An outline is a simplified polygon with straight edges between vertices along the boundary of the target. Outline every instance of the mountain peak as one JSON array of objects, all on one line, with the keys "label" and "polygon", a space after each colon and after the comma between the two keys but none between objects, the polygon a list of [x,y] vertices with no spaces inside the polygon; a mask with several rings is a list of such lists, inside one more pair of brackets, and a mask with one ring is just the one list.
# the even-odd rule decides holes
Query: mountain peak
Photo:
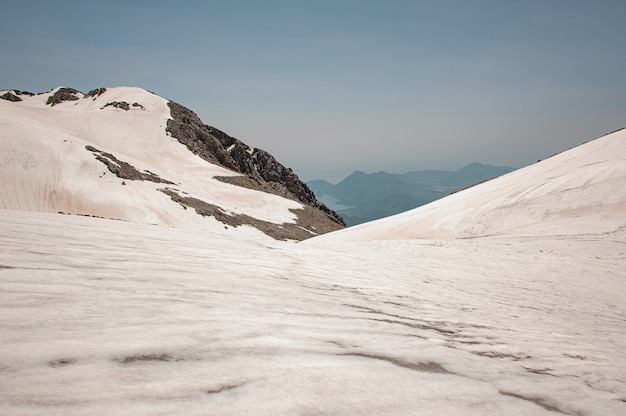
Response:
[{"label": "mountain peak", "polygon": [[0,170],[7,185],[1,195],[4,208],[79,214],[166,225],[192,226],[214,230],[215,220],[229,227],[249,226],[275,238],[299,240],[344,227],[342,219],[316,199],[313,193],[291,169],[285,167],[267,152],[253,148],[217,129],[204,124],[195,113],[179,104],[164,99],[144,89],[133,87],[96,88],[85,94],[73,88],[62,86],[40,94],[26,94],[16,90],[0,91],[1,116]]}]

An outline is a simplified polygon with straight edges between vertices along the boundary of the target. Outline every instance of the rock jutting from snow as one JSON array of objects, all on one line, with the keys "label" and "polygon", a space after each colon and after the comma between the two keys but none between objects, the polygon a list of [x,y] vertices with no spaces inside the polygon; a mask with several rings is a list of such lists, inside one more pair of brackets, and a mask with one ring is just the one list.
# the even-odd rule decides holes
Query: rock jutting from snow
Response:
[{"label": "rock jutting from snow", "polygon": [[243,186],[236,177],[221,177],[217,179],[234,184],[260,190],[296,200],[309,206],[322,211],[334,222],[341,226],[346,226],[341,217],[316,199],[315,195],[306,184],[301,181],[295,173],[278,162],[272,155],[265,151],[257,148],[252,149],[244,143],[211,126],[205,125],[195,113],[187,108],[173,101],[169,101],[171,116],[167,123],[167,132],[195,154],[211,163],[215,163],[243,174],[252,179]]},{"label": "rock jutting from snow", "polygon": [[149,171],[141,172],[129,163],[120,160],[110,153],[104,152],[88,144],[85,149],[93,153],[96,159],[106,165],[110,172],[122,179],[148,181],[157,183],[174,184],[173,182],[163,179],[157,175]]},{"label": "rock jutting from snow", "polygon": [[131,107],[138,109],[145,110],[145,107],[141,104],[134,102],[132,105],[125,101],[114,101],[112,102],[107,103],[101,108],[103,109],[107,107],[111,107],[124,110],[127,111],[131,110]]},{"label": "rock jutting from snow", "polygon": [[107,89],[103,87],[99,88],[97,88],[90,91],[86,94],[84,98],[86,98],[93,97],[93,101],[94,100],[101,95],[106,92]]},{"label": "rock jutting from snow", "polygon": [[11,89],[9,90],[1,90],[5,92],[3,93],[5,94],[0,95],[0,99],[3,99],[12,102],[19,102],[24,100],[19,96],[23,95],[28,96],[34,96],[35,94],[31,92],[27,91],[22,91],[15,89]]},{"label": "rock jutting from snow", "polygon": [[11,102],[18,102],[23,100],[11,91],[9,91],[4,94],[0,96],[0,98]]},{"label": "rock jutting from snow", "polygon": [[55,105],[65,101],[76,101],[80,99],[76,94],[80,94],[80,91],[76,90],[77,89],[62,87],[64,88],[59,88],[57,92],[50,96],[46,102],[47,105],[55,106]]},{"label": "rock jutting from snow", "polygon": [[261,220],[248,215],[227,212],[218,206],[193,197],[181,195],[178,190],[171,188],[158,189],[186,209],[191,207],[200,215],[213,217],[227,226],[234,227],[238,227],[244,225],[249,225],[259,230],[265,234],[277,240],[288,240],[301,241],[312,237],[319,233],[334,231],[334,229],[324,228],[324,221],[320,221],[318,211],[310,207],[305,207],[303,210],[295,209],[290,210],[299,217],[295,223],[284,223],[278,227],[274,224],[270,222]]}]

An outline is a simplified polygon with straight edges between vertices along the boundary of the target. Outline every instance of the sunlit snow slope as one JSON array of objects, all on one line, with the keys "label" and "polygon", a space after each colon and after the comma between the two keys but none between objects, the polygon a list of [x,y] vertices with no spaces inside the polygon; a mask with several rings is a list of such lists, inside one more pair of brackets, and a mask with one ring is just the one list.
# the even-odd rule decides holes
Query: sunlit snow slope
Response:
[{"label": "sunlit snow slope", "polygon": [[[2,192],[11,205],[0,211],[0,415],[274,415],[530,415],[621,416],[626,414],[626,234],[624,202],[624,132],[615,133],[496,180],[475,187],[406,214],[299,243],[193,229],[57,214],[53,200],[42,205],[39,195],[58,182],[95,200],[102,191],[126,186],[107,174],[84,185],[73,175],[82,169],[105,173],[82,149],[86,142],[64,125],[54,132],[37,130],[42,113],[33,105],[31,123],[20,121],[20,128],[32,129],[32,148],[74,152],[79,163],[59,168],[51,154],[21,146],[31,161],[18,167],[34,177],[22,183],[3,177]],[[113,134],[92,145],[123,154],[135,164],[172,181],[184,181],[201,193],[201,179],[187,176],[186,169],[203,173],[209,168],[181,153],[181,168],[159,167],[160,151],[175,155],[179,146],[164,135],[160,146],[123,153],[120,139]],[[255,194],[239,193],[242,209],[253,209]],[[72,129],[88,129],[89,123],[73,118]],[[2,123],[11,130],[14,122],[2,112]],[[4,153],[3,175],[13,161]],[[123,198],[139,198],[142,187]],[[163,210],[164,201],[145,199]],[[57,179],[44,179],[50,169]],[[286,215],[283,205],[275,215]]]},{"label": "sunlit snow slope", "polygon": [[316,239],[315,243],[322,244],[333,242],[425,238],[471,238],[483,236],[570,235],[616,231],[626,225],[626,130],[620,130],[539,162],[402,214],[357,226]]},{"label": "sunlit snow slope", "polygon": [[[220,207],[224,213],[243,215],[275,224],[294,223],[297,216],[289,209],[301,209],[303,204],[267,193],[239,187],[216,180],[214,176],[239,176],[235,172],[204,161],[166,133],[166,123],[171,114],[166,100],[140,88],[118,87],[108,89],[102,94],[86,97],[80,92],[75,95],[81,99],[51,105],[46,102],[59,88],[46,93],[29,96],[22,93],[20,102],[0,101],[0,207],[4,209],[89,215],[145,223],[209,230],[213,232],[224,232],[224,225],[211,216],[204,217],[174,201],[158,189],[171,188],[182,194]],[[142,173],[149,173],[165,182],[120,179],[95,157],[99,154],[86,146],[115,156],[118,160],[129,164]],[[238,234],[262,234],[251,227],[237,227]],[[131,107],[126,110],[107,104],[125,102]]]}]

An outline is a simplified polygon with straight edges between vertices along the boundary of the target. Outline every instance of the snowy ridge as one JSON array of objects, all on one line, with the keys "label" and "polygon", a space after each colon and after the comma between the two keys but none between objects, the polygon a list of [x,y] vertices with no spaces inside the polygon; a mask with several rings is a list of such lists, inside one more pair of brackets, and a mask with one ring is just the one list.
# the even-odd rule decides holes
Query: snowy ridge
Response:
[{"label": "snowy ridge", "polygon": [[[237,173],[202,160],[165,132],[167,121],[170,117],[168,101],[140,88],[124,87],[101,89],[86,95],[61,87],[44,94],[33,95],[15,94],[21,101],[0,100],[0,173],[3,179],[0,185],[0,208],[4,209],[79,214],[144,223],[210,230],[214,232],[224,232],[224,225],[213,217],[198,215],[194,209],[188,209],[159,190],[165,188],[182,197],[193,198],[216,207],[227,215],[248,218],[275,225],[296,224],[298,217],[294,211],[305,208],[299,202],[274,195],[225,183],[213,177],[242,176]],[[119,178],[96,157],[100,152],[104,152],[133,167],[138,172],[149,172],[166,182],[160,183]],[[237,233],[260,233],[252,227],[236,227]],[[50,103],[53,98],[62,96],[68,100]]]},{"label": "snowy ridge", "polygon": [[626,130],[622,129],[534,164],[470,188],[429,204],[401,214],[349,228],[315,240],[312,244],[325,244],[352,241],[427,238],[471,238],[485,236],[560,235],[612,232],[626,226]]}]

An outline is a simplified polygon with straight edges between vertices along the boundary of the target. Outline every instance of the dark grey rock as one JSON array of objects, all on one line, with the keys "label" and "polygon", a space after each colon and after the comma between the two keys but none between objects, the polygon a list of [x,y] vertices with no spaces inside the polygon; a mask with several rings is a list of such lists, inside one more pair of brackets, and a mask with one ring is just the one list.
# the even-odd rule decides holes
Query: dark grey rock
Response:
[{"label": "dark grey rock", "polygon": [[107,103],[101,108],[103,109],[110,106],[116,108],[121,109],[126,111],[130,110],[130,106],[128,102],[123,101],[117,102],[119,101],[115,101]]},{"label": "dark grey rock", "polygon": [[19,96],[22,95],[34,96],[35,94],[31,92],[27,91],[14,90],[15,94]]},{"label": "dark grey rock", "polygon": [[86,98],[93,97],[93,101],[94,100],[98,97],[106,92],[106,88],[102,87],[101,88],[97,88],[90,91],[86,94],[84,98]]},{"label": "dark grey rock", "polygon": [[329,228],[329,221],[327,216],[318,210],[311,207],[306,207],[303,209],[292,209],[298,218],[296,223],[284,223],[278,226],[276,224],[255,218],[244,214],[230,213],[225,211],[218,206],[206,202],[196,198],[181,195],[179,190],[169,188],[158,189],[170,197],[173,201],[179,204],[185,209],[190,208],[194,209],[197,214],[203,216],[210,216],[221,222],[227,226],[236,227],[246,225],[254,227],[272,238],[279,240],[293,240],[300,241],[314,236],[320,234],[338,229],[337,224],[333,223]]},{"label": "dark grey rock", "polygon": [[22,99],[10,91],[8,91],[0,97],[2,99],[12,102],[17,102],[22,101]]},{"label": "dark grey rock", "polygon": [[187,147],[191,151],[203,159],[211,163],[220,165],[230,169],[239,171],[234,162],[223,146],[217,138],[211,134],[207,125],[206,127],[195,113],[181,105],[171,101],[168,102],[172,118],[168,120],[166,130],[169,134]]},{"label": "dark grey rock", "polygon": [[46,103],[48,105],[54,106],[63,102],[68,101],[75,101],[81,99],[75,94],[80,94],[79,91],[72,88],[60,88],[57,92],[49,97]]},{"label": "dark grey rock", "polygon": [[[133,166],[126,162],[118,159],[113,155],[109,153],[101,151],[94,147],[89,145],[85,146],[85,149],[93,153],[97,160],[106,165],[110,172],[111,172],[121,179],[149,181],[157,183],[174,184],[173,182],[164,179],[149,171],[141,172]],[[125,186],[125,181],[121,183]]]},{"label": "dark grey rock", "polygon": [[[251,148],[239,140],[213,127],[204,124],[195,113],[179,104],[169,100],[168,104],[170,108],[172,119],[168,120],[166,131],[182,143],[191,151],[211,163],[218,164],[227,168],[248,176],[257,189],[293,199],[323,212],[334,222],[344,228],[345,224],[338,215],[316,199],[315,195],[306,184],[301,181],[295,173],[278,162],[272,155],[265,151],[257,148]],[[218,179],[230,182],[232,180],[222,177]]]}]

